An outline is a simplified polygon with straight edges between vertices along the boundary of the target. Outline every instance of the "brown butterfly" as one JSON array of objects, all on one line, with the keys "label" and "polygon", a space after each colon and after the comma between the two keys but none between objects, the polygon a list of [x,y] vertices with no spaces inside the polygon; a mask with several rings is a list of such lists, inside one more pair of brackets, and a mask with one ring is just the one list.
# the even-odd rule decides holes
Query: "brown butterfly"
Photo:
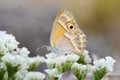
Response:
[{"label": "brown butterfly", "polygon": [[50,43],[52,48],[53,47],[60,49],[62,52],[66,53],[80,51],[84,51],[84,50],[86,46],[86,36],[81,29],[80,29],[73,16],[69,11],[65,10],[61,10],[58,14],[55,20],[53,25],[51,34],[50,39]]}]

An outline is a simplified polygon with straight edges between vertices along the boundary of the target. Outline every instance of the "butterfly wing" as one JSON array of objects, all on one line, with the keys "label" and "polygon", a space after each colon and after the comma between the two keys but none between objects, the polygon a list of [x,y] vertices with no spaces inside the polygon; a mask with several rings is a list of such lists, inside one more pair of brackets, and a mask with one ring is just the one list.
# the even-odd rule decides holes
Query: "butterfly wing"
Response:
[{"label": "butterfly wing", "polygon": [[55,22],[54,20],[53,26],[51,32],[50,40],[50,44],[53,48],[54,46],[55,48],[56,42],[61,36],[63,36],[66,31],[62,26],[62,25],[58,23],[59,16],[65,11],[63,10],[61,10],[56,17]]},{"label": "butterfly wing", "polygon": [[60,51],[65,54],[66,54],[70,53],[74,51],[74,47],[71,42],[70,39],[65,36],[61,36],[56,42],[56,46],[54,47],[57,47],[59,50]]}]

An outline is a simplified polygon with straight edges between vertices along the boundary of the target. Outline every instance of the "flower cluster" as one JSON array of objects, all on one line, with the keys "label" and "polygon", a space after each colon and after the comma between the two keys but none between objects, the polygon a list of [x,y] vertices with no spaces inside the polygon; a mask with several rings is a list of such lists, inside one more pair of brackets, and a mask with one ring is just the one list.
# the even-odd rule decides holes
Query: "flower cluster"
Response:
[{"label": "flower cluster", "polygon": [[71,68],[75,76],[77,76],[77,79],[80,80],[84,80],[84,78],[85,78],[88,71],[87,65],[78,64],[76,61],[72,66]]},{"label": "flower cluster", "polygon": [[[56,54],[52,52],[51,53],[46,55],[47,59],[45,61],[49,69],[45,70],[49,75],[50,76],[54,77],[58,77],[58,76],[66,71],[71,68],[72,64],[77,61],[79,60],[79,56],[76,54],[71,54],[67,55],[61,54]],[[51,73],[54,73],[52,76]]]},{"label": "flower cluster", "polygon": [[[78,80],[82,80],[83,77],[84,79],[88,71],[87,68],[86,64],[90,63],[91,61],[91,59],[89,55],[87,54],[90,53],[86,50],[82,52],[78,52],[66,54],[56,53],[54,51],[50,52],[52,53],[46,54],[46,58],[45,61],[47,65],[48,69],[47,69],[44,71],[48,73],[49,80],[56,80],[61,78],[67,70],[72,69],[73,73],[74,73]],[[84,71],[84,75],[83,73]]]},{"label": "flower cluster", "polygon": [[93,61],[93,65],[91,65],[91,60],[92,60],[89,55],[89,52],[86,50],[85,50],[82,52],[76,52],[69,54],[65,55],[64,53],[62,54],[57,52],[59,51],[54,51],[50,50],[52,51],[48,54],[46,54],[46,58],[45,61],[47,65],[48,69],[45,70],[46,73],[48,73],[48,79],[51,80],[60,80],[64,75],[67,71],[71,69],[71,70],[78,80],[84,80],[87,74],[87,73],[91,73],[92,71],[93,75],[93,80],[102,80],[102,79],[105,75],[107,73],[111,71],[113,71],[113,69],[115,61],[112,57],[101,58],[100,60]]},{"label": "flower cluster", "polygon": [[3,31],[0,31],[0,79],[3,80],[44,80],[46,75],[40,72],[33,72],[31,71],[38,67],[41,63],[45,62],[47,65],[48,69],[43,70],[48,74],[48,80],[59,80],[65,78],[64,76],[68,71],[68,76],[69,74],[69,72],[74,74],[71,75],[74,75],[75,79],[82,80],[84,80],[88,72],[92,72],[93,74],[93,80],[102,80],[106,73],[114,71],[113,70],[113,68],[116,61],[111,57],[110,56],[93,61],[93,65],[91,65],[92,61],[91,63],[92,60],[89,55],[89,51],[86,50],[77,52],[72,52],[68,54],[63,53],[65,52],[60,52],[58,49],[49,47],[51,51],[50,53],[45,55],[45,57],[38,56],[34,57],[28,57],[28,56],[30,53],[27,48],[24,47],[20,48],[18,46],[19,42],[17,41],[16,40],[14,36]]},{"label": "flower cluster", "polygon": [[46,77],[45,76],[43,73],[37,72],[30,72],[39,66],[40,64],[44,62],[45,58],[40,56],[34,57],[28,57],[28,56],[30,53],[27,48],[23,47],[24,48],[18,48],[18,46],[19,42],[17,41],[16,40],[14,36],[3,31],[0,31],[0,79],[3,80],[34,80],[32,79],[37,80],[42,80]]},{"label": "flower cluster", "polygon": [[97,60],[93,62],[94,66],[91,67],[93,67],[92,71],[93,70],[94,77],[93,75],[94,80],[102,79],[106,73],[111,72],[113,71],[113,67],[116,61],[111,57],[109,56],[107,57],[104,58],[106,59],[102,58],[99,60]]},{"label": "flower cluster", "polygon": [[6,32],[4,31],[0,31],[0,55],[4,55],[2,54],[12,51],[18,47],[19,42],[17,42],[14,36],[10,34],[6,34]]}]

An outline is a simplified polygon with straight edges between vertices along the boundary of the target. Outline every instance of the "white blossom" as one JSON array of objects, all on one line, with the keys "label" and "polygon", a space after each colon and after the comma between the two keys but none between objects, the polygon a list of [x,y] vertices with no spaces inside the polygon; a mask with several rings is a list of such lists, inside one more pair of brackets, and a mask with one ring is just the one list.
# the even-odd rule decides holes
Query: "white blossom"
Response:
[{"label": "white blossom", "polygon": [[89,52],[86,50],[84,50],[83,54],[85,58],[84,57],[84,61],[87,63],[90,63],[91,61],[91,57],[90,59]]},{"label": "white blossom", "polygon": [[25,75],[27,76],[23,79],[26,80],[41,80],[45,79],[45,75],[43,73],[37,72],[29,72]]},{"label": "white blossom", "polygon": [[48,68],[53,68],[55,64],[55,60],[53,59],[45,59],[45,61],[47,65]]},{"label": "white blossom", "polygon": [[67,55],[67,60],[70,61],[77,61],[79,58],[79,56],[75,54],[69,54],[71,55]]},{"label": "white blossom", "polygon": [[67,59],[67,57],[62,55],[60,56],[56,58],[55,57],[55,61],[56,65],[62,66],[63,63],[66,63]]},{"label": "white blossom", "polygon": [[44,70],[49,76],[54,77],[58,77],[59,73],[57,69],[55,68],[53,69],[48,69]]},{"label": "white blossom", "polygon": [[[39,66],[40,63],[46,62],[46,63],[48,67],[49,68],[44,71],[49,74],[47,75],[53,77],[58,77],[58,80],[60,80],[64,72],[71,68],[73,71],[73,72],[77,78],[85,77],[88,71],[94,71],[99,70],[105,68],[107,72],[111,71],[113,71],[113,67],[116,61],[111,57],[102,58],[93,62],[94,65],[93,66],[89,64],[91,61],[91,57],[90,59],[89,52],[86,50],[85,50],[82,52],[76,52],[76,54],[73,54],[73,52],[69,52],[72,54],[68,54],[66,55],[64,54],[64,50],[62,50],[58,48],[47,47],[50,51],[51,49],[51,53],[47,54],[46,55],[46,60],[45,58],[40,56],[32,57],[28,57],[28,56],[30,53],[27,48],[23,47],[24,48],[18,48],[18,46],[19,42],[17,41],[16,40],[14,36],[10,34],[8,34],[4,31],[0,31],[0,54],[1,56],[0,61],[1,59],[0,65],[0,69],[5,71],[4,72],[3,78],[6,80],[9,78],[10,70],[8,72],[7,70],[9,66],[6,64],[9,64],[14,67],[13,70],[16,66],[20,67],[14,70],[19,70],[15,72],[17,73],[13,73],[12,75],[15,75],[15,80],[41,80],[45,79],[45,75],[43,73],[37,72],[29,72],[29,70],[32,70]],[[93,75],[100,75],[100,73],[97,73],[93,72]],[[82,60],[85,65],[77,63],[77,62],[81,62],[82,64]],[[106,73],[106,72],[104,73],[105,75]],[[80,80],[82,79],[77,79]],[[104,78],[104,75],[103,76]],[[100,77],[101,79],[101,76]]]},{"label": "white blossom", "polygon": [[29,52],[28,49],[25,47],[21,48],[17,48],[16,51],[13,51],[12,54],[15,54],[20,55],[26,57],[28,57],[28,54],[30,54],[30,50]]},{"label": "white blossom", "polygon": [[15,75],[16,79],[14,80],[23,80],[26,76],[28,72],[27,70],[23,69],[19,70]]},{"label": "white blossom", "polygon": [[[28,49],[24,47],[20,48],[18,48],[18,46],[19,42],[17,42],[14,36],[10,34],[8,34],[4,31],[0,31],[0,53],[1,55],[0,60],[1,60],[0,64],[0,68],[3,72],[4,71],[2,76],[0,76],[4,78],[4,80],[7,80],[9,77],[11,80],[14,79],[10,76],[11,75],[13,75],[15,78],[15,80],[43,80],[45,77],[45,75],[39,72],[31,72],[27,71],[29,70],[29,67],[36,68],[38,66],[39,66],[40,63],[44,62],[45,58],[40,56],[30,58],[28,55],[30,54],[30,50],[29,52]],[[15,71],[13,70],[13,74],[9,69],[16,69],[15,70]],[[8,74],[9,74],[11,74],[9,76]]]},{"label": "white blossom", "polygon": [[51,58],[55,58],[59,56],[60,55],[52,52],[50,53],[45,55],[48,59]]},{"label": "white blossom", "polygon": [[48,58],[46,59],[45,60],[45,61],[47,65],[49,68],[53,68],[55,64],[56,60],[56,58],[60,55],[52,52],[51,53],[44,55]]},{"label": "white blossom", "polygon": [[109,57],[105,57],[105,59],[103,58],[99,60],[94,61],[93,63],[96,69],[99,70],[105,68],[106,68],[107,71],[110,72],[108,71],[113,71],[114,63],[116,62],[112,57],[108,56]]},{"label": "white blossom", "polygon": [[45,60],[45,58],[40,56],[35,56],[37,57],[32,57],[28,58],[28,65],[34,64],[38,64],[39,66],[39,64],[44,62]]},{"label": "white blossom", "polygon": [[[51,53],[46,55],[47,59],[45,59],[46,64],[47,64],[48,68],[55,68],[56,66],[57,68],[61,68],[62,69],[62,67],[64,68],[66,66],[66,67],[70,67],[72,64],[73,63],[79,59],[79,56],[77,54],[67,54],[66,56],[65,54],[56,54],[56,53],[53,53],[54,52]],[[68,63],[70,63],[68,64]],[[64,64],[64,65],[63,64]],[[69,66],[68,66],[69,65]]]},{"label": "white blossom", "polygon": [[83,71],[87,71],[88,67],[87,69],[87,65],[78,64],[76,61],[75,64],[74,62],[71,68],[74,69],[78,69],[81,73]]},{"label": "white blossom", "polygon": [[74,74],[77,78],[79,80],[83,80],[81,79],[85,78],[86,75],[88,71],[88,69],[87,65],[78,64],[76,61],[72,66],[71,68]]},{"label": "white blossom", "polygon": [[7,32],[0,31],[0,53],[3,54],[9,51],[11,51],[17,48],[19,43],[20,42],[17,42],[14,36],[10,34],[5,33]]},{"label": "white blossom", "polygon": [[20,65],[22,69],[23,68],[27,68],[29,66],[26,64],[27,60],[26,58],[19,55],[14,55],[7,53],[0,59],[4,62],[6,63],[10,63],[13,67],[14,66]]}]

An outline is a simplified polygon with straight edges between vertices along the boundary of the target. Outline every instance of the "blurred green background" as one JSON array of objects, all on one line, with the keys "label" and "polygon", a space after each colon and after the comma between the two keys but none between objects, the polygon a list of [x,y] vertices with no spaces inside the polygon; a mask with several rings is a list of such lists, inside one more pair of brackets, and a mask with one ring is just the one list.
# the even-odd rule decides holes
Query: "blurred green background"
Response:
[{"label": "blurred green background", "polygon": [[36,49],[45,45],[49,45],[49,39],[52,26],[54,19],[58,12],[62,9],[66,9],[72,12],[80,27],[84,32],[87,36],[87,48],[90,52],[91,53],[95,53],[99,55],[101,57],[107,56],[111,56],[118,61],[117,62],[115,69],[116,71],[119,70],[120,64],[120,0],[0,0],[0,30],[5,30],[9,33],[13,34],[20,43],[21,43],[20,46],[24,46],[28,48],[31,52],[31,56],[39,55],[43,55],[47,53],[47,50],[43,48],[38,50],[40,51],[36,51]]}]

